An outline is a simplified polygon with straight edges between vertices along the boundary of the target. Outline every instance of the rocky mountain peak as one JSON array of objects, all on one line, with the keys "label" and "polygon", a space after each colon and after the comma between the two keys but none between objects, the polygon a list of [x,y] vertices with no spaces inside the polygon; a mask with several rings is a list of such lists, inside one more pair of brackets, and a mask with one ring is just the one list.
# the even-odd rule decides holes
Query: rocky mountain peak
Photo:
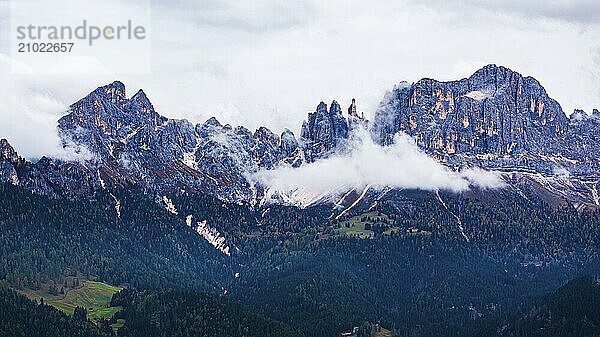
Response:
[{"label": "rocky mountain peak", "polygon": [[[442,82],[432,79],[423,79],[413,84],[399,85],[386,95],[375,115],[371,131],[374,139],[382,145],[392,144],[395,133],[403,132],[413,136],[421,148],[443,161],[457,166],[473,164],[489,167],[522,167],[530,170],[550,172],[558,165],[570,167],[575,172],[585,167],[571,163],[590,157],[578,153],[566,144],[581,143],[580,148],[585,148],[584,139],[593,139],[585,135],[591,132],[573,124],[575,120],[588,118],[586,113],[577,110],[569,120],[559,104],[549,96],[541,84],[532,77],[526,77],[505,67],[494,65],[487,65],[469,77],[457,81]],[[553,158],[571,158],[571,162]],[[489,159],[481,160],[482,155]]]},{"label": "rocky mountain peak", "polygon": [[115,81],[107,85],[97,88],[92,94],[99,96],[105,95],[110,101],[115,103],[126,99],[126,95],[125,86],[121,81]]},{"label": "rocky mountain peak", "polygon": [[281,135],[281,138],[293,138],[295,139],[294,133],[289,129],[287,128],[285,128]]},{"label": "rocky mountain peak", "polygon": [[514,80],[518,80],[522,79],[521,74],[503,66],[498,66],[494,64],[489,64],[478,70],[469,78],[473,83],[477,83],[481,87],[493,87],[497,88],[501,86]]},{"label": "rocky mountain peak", "polygon": [[316,112],[319,113],[327,113],[328,107],[327,109],[327,104],[322,101],[317,105]]},{"label": "rocky mountain peak", "polygon": [[335,100],[333,100],[330,106],[329,114],[333,117],[331,118],[340,117],[342,116],[342,110],[340,104]]},{"label": "rocky mountain peak", "polygon": [[275,134],[269,129],[263,126],[261,126],[256,130],[254,134],[254,138],[261,139],[267,141],[271,143],[279,143],[279,138],[280,137]]},{"label": "rocky mountain peak", "polygon": [[9,143],[6,139],[0,139],[0,182],[6,182],[10,183],[14,185],[18,185],[20,181],[19,180],[15,166],[19,160],[19,157],[13,147]]},{"label": "rocky mountain peak", "polygon": [[580,109],[574,109],[573,113],[571,114],[569,118],[571,122],[577,122],[585,120],[590,117],[588,115],[585,111],[584,111]]},{"label": "rocky mountain peak", "polygon": [[[217,130],[222,132],[223,126],[215,117],[211,117],[202,124],[198,124],[196,127],[196,132],[202,137],[207,137],[212,133],[213,133]],[[246,130],[235,130],[239,133],[241,131],[245,131],[244,133],[251,135],[251,133],[249,130],[245,129]]]},{"label": "rocky mountain peak", "polygon": [[204,122],[205,127],[206,126],[217,127],[222,127],[222,124],[214,117],[212,117],[210,118]]},{"label": "rocky mountain peak", "polygon": [[307,121],[302,124],[301,137],[307,148],[307,159],[313,160],[331,151],[337,146],[348,138],[348,132],[349,128],[347,120],[343,117],[341,108],[338,102],[334,100],[328,111],[327,106],[324,102],[320,102],[315,112],[309,113]]},{"label": "rocky mountain peak", "polygon": [[359,126],[364,126],[362,127],[368,128],[368,122],[365,118],[363,113],[359,116],[357,109],[356,101],[353,97],[351,104],[348,108],[348,119],[349,129],[353,129]]},{"label": "rocky mountain peak", "polygon": [[294,135],[292,131],[288,129],[285,129],[282,133],[280,139],[280,146],[282,150],[285,154],[286,156],[290,156],[299,148],[299,144]]},{"label": "rocky mountain peak", "polygon": [[113,142],[122,139],[136,130],[144,127],[155,128],[168,120],[156,112],[152,104],[143,91],[140,90],[128,100],[125,95],[125,87],[122,82],[116,81],[112,83],[98,88],[85,97],[70,106],[68,114],[60,119],[58,123],[59,133],[65,145],[74,142],[79,145],[85,145],[92,153],[97,155],[101,158],[109,158],[112,154]]},{"label": "rocky mountain peak", "polygon": [[13,163],[17,161],[19,158],[18,154],[6,139],[0,139],[0,155],[2,160],[6,160]]},{"label": "rocky mountain peak", "polygon": [[352,98],[351,104],[348,109],[348,115],[352,117],[359,118],[357,111],[356,102],[354,98]]},{"label": "rocky mountain peak", "polygon": [[397,87],[386,99],[376,113],[374,124],[374,138],[382,144],[389,144],[396,132],[402,131],[416,137],[420,145],[425,148],[449,154],[460,153],[483,153],[506,154],[525,152],[542,152],[548,149],[548,142],[558,138],[567,131],[568,119],[557,102],[549,97],[538,81],[530,77],[525,77],[507,68],[494,65],[488,65],[467,78],[458,81],[442,82],[431,79],[423,79],[412,85]]},{"label": "rocky mountain peak", "polygon": [[154,108],[152,104],[142,89],[141,89],[129,100],[130,106],[130,111],[145,113],[155,113]]}]

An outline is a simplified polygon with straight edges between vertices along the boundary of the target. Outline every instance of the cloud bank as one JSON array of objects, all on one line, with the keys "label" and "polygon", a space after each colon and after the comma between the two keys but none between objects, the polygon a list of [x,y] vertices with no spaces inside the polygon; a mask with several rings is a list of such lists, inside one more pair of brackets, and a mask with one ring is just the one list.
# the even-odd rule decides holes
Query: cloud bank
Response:
[{"label": "cloud bank", "polygon": [[375,188],[391,187],[406,189],[417,189],[434,191],[445,190],[456,192],[464,191],[473,186],[485,189],[501,188],[504,184],[497,173],[476,168],[466,169],[459,172],[454,171],[436,161],[420,150],[412,138],[405,134],[397,134],[394,145],[383,147],[375,144],[366,130],[358,129],[349,140],[350,149],[348,153],[336,155],[296,168],[285,166],[272,170],[266,170],[256,173],[253,178],[258,182],[269,187],[271,191],[287,194],[300,190],[307,191],[314,195],[345,192],[352,189],[360,190],[369,186]]}]

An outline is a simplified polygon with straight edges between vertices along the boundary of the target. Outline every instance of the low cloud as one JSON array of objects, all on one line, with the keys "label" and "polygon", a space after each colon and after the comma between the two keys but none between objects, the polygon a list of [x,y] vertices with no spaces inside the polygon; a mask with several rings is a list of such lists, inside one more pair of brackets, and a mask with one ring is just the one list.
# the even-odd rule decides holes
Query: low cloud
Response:
[{"label": "low cloud", "polygon": [[350,150],[347,154],[335,155],[298,168],[282,167],[272,170],[261,171],[253,176],[256,181],[280,193],[289,194],[299,190],[307,191],[314,195],[320,195],[330,193],[340,193],[353,189],[363,189],[368,186],[375,188],[389,187],[428,190],[432,191],[443,190],[458,192],[467,190],[473,186],[486,189],[503,187],[503,183],[497,174],[477,168],[466,169],[459,172],[452,170],[436,161],[420,150],[411,137],[405,134],[397,134],[394,145],[382,147],[374,143],[366,130],[357,130],[350,139]]}]

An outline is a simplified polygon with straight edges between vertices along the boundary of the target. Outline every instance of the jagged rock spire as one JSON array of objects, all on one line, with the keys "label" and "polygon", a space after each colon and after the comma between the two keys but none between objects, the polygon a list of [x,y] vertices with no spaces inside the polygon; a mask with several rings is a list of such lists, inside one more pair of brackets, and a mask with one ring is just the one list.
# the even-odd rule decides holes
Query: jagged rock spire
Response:
[{"label": "jagged rock spire", "polygon": [[20,159],[17,153],[14,149],[9,143],[6,139],[0,139],[0,182],[6,182],[10,183],[14,185],[18,185],[20,181],[17,172],[15,168],[15,164],[17,164]]},{"label": "jagged rock spire", "polygon": [[0,159],[6,160],[15,163],[19,158],[17,153],[14,149],[9,143],[8,140],[4,139],[0,139]]},{"label": "jagged rock spire", "polygon": [[358,126],[362,126],[366,128],[368,127],[368,122],[364,117],[364,111],[359,117],[357,110],[357,106],[356,101],[353,97],[351,104],[348,109],[348,120],[349,128],[352,129],[356,128]]},{"label": "jagged rock spire", "polygon": [[354,117],[359,118],[357,111],[356,102],[354,98],[352,98],[352,100],[351,104],[348,109],[348,115]]},{"label": "jagged rock spire", "polygon": [[313,160],[322,155],[332,150],[338,145],[348,138],[348,132],[349,128],[347,120],[343,117],[341,108],[338,102],[334,100],[331,105],[328,111],[327,106],[324,102],[320,102],[315,112],[308,114],[308,120],[303,123],[301,137],[307,145],[308,151],[308,159]]}]

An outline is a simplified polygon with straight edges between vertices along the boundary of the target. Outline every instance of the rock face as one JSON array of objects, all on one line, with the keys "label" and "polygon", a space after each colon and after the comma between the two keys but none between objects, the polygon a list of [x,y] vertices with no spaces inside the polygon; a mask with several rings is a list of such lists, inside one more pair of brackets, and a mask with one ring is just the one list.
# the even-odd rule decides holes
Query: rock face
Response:
[{"label": "rock face", "polygon": [[298,167],[306,162],[304,151],[300,146],[298,142],[294,136],[293,132],[288,129],[285,129],[281,136],[280,149],[283,155],[283,161],[293,167]]},{"label": "rock face", "polygon": [[14,185],[19,185],[19,179],[15,167],[19,160],[20,159],[17,154],[13,148],[6,139],[0,139],[0,181],[10,183]]},{"label": "rock face", "polygon": [[359,115],[357,109],[356,101],[353,97],[351,105],[348,108],[348,125],[350,130],[353,130],[359,127],[364,127],[362,128],[368,129],[369,127],[368,120],[366,120],[364,116],[364,112]]},{"label": "rock face", "polygon": [[580,110],[576,110],[570,117],[569,131],[564,140],[560,142],[557,150],[564,150],[566,157],[577,159],[580,163],[592,166],[600,161],[600,112],[595,108],[591,116]]},{"label": "rock face", "polygon": [[375,115],[371,131],[375,140],[382,145],[390,145],[396,132],[404,132],[414,137],[418,145],[444,162],[455,166],[476,164],[483,167],[512,169],[519,168],[541,172],[550,173],[558,167],[563,167],[573,174],[587,176],[597,174],[597,158],[600,148],[594,146],[594,154],[589,153],[589,146],[599,129],[593,125],[595,118],[575,116],[569,119],[556,101],[549,97],[538,81],[531,77],[525,77],[507,68],[494,65],[489,65],[474,73],[471,77],[457,81],[441,82],[431,79],[423,79],[413,84],[401,83],[386,95]]},{"label": "rock face", "polygon": [[559,104],[548,96],[537,80],[523,76],[506,68],[492,65],[485,67],[466,79],[449,82],[440,82],[430,79],[423,79],[412,85],[397,86],[382,104],[382,108],[376,114],[374,131],[380,143],[389,144],[392,140],[391,136],[398,131],[403,131],[415,137],[424,148],[444,151],[449,154],[460,153],[480,153],[509,154],[536,152],[545,152],[552,148],[550,143],[565,134],[569,122]]},{"label": "rock face", "polygon": [[3,138],[0,142],[0,182],[9,183],[20,186],[34,193],[39,194],[48,195],[55,198],[62,197],[74,198],[85,197],[92,197],[97,186],[91,170],[77,162],[65,162],[58,160],[42,157],[38,162],[34,164],[20,157],[8,142]]},{"label": "rock face", "polygon": [[326,103],[322,102],[318,105],[316,111],[308,114],[308,120],[304,122],[302,126],[301,137],[304,142],[306,151],[307,158],[310,162],[329,153],[348,139],[348,123],[345,117],[343,117],[340,105],[336,101],[333,101],[328,111]]}]

